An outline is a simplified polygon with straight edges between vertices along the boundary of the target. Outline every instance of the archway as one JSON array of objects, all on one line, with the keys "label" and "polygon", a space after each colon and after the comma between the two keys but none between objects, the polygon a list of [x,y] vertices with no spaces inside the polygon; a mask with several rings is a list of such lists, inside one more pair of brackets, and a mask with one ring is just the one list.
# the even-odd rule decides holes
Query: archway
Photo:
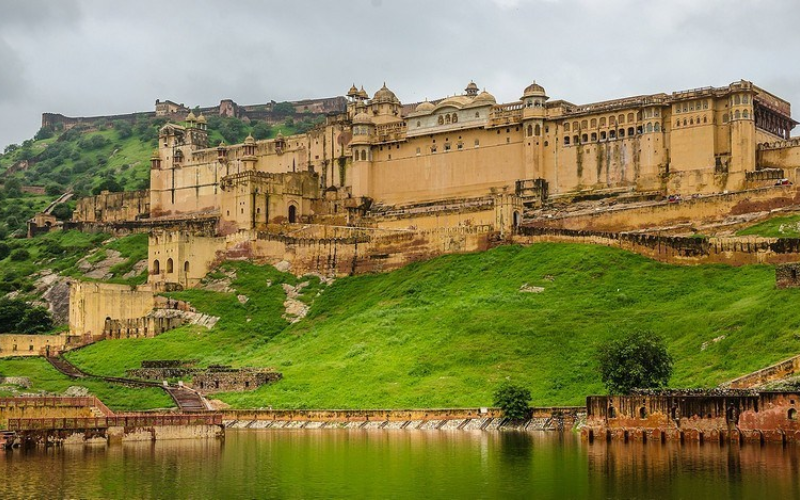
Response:
[{"label": "archway", "polygon": [[171,258],[170,257],[167,261],[166,267],[166,271],[169,275],[169,273],[173,273],[174,268],[173,259]]},{"label": "archway", "polygon": [[295,205],[290,205],[288,209],[288,217],[289,223],[293,223],[292,224],[297,222],[297,209]]},{"label": "archway", "polygon": [[160,264],[159,260],[155,259],[153,263],[153,274],[159,274],[160,272]]},{"label": "archway", "polygon": [[521,212],[515,211],[513,213],[513,224],[514,228],[515,228],[519,227],[522,221],[522,217],[520,213]]}]

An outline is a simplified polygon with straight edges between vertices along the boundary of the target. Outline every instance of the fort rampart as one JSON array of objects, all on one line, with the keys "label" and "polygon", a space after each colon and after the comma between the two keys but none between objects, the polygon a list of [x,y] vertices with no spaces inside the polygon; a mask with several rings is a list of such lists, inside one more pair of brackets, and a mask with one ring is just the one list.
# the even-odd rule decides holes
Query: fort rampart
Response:
[{"label": "fort rampart", "polygon": [[700,238],[665,236],[649,234],[533,227],[519,227],[513,241],[522,244],[529,244],[539,242],[559,242],[595,244],[619,248],[637,253],[664,262],[682,264],[723,263],[733,265],[760,264],[776,264],[800,260],[800,238],[762,238],[758,237]]}]

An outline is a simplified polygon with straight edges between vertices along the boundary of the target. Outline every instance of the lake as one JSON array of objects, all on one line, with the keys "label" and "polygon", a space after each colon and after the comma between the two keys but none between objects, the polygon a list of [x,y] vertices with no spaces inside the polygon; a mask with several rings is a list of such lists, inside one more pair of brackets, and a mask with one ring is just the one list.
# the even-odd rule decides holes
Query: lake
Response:
[{"label": "lake", "polygon": [[316,430],[228,431],[225,440],[194,440],[70,447],[12,451],[0,454],[3,474],[0,498],[282,498],[417,498],[436,499],[473,498],[690,498],[694,500],[717,498],[800,498],[800,447],[659,443],[585,443],[573,434],[505,432]]}]

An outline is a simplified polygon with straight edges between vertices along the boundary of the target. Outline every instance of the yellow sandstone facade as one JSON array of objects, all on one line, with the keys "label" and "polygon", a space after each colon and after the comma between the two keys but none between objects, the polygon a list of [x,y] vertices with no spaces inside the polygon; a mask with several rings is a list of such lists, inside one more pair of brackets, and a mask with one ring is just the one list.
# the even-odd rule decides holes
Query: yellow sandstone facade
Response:
[{"label": "yellow sandstone facade", "polygon": [[525,211],[550,203],[588,196],[615,196],[627,194],[693,195],[741,191],[773,184],[784,179],[796,182],[800,156],[800,145],[789,136],[795,125],[788,102],[749,82],[741,81],[725,86],[640,96],[582,105],[550,98],[543,87],[535,83],[522,90],[520,100],[499,105],[493,96],[470,82],[462,95],[405,106],[385,85],[371,97],[354,86],[349,90],[347,112],[328,116],[326,123],[309,133],[232,145],[209,146],[206,120],[190,113],[184,125],[168,124],[162,130],[151,163],[150,220],[163,225],[151,233],[149,256],[151,283],[196,284],[215,263],[225,258],[247,257],[272,262],[296,262],[303,271],[343,273],[402,265],[401,248],[418,248],[417,258],[451,251],[473,251],[493,238],[503,238],[522,221]]}]

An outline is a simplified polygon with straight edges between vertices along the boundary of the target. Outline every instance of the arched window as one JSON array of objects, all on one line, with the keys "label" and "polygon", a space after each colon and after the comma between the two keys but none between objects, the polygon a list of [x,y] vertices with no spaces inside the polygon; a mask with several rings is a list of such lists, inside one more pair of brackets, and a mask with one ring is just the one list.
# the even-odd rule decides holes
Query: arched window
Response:
[{"label": "arched window", "polygon": [[514,227],[518,227],[520,225],[522,218],[520,212],[514,210],[513,215],[513,223]]},{"label": "arched window", "polygon": [[480,143],[479,144],[479,139],[475,139],[474,143],[474,147],[479,147]]},{"label": "arched window", "polygon": [[608,409],[608,418],[615,418],[617,417],[617,413],[616,409],[612,406],[611,405]]},{"label": "arched window", "polygon": [[586,129],[588,127],[588,123],[585,119],[581,121],[581,127],[582,129]]},{"label": "arched window", "polygon": [[599,121],[599,126],[601,127],[605,127],[606,125],[606,119],[605,117],[601,117]]},{"label": "arched window", "polygon": [[184,273],[188,273],[190,268],[190,266],[189,261],[185,261],[184,266]]},{"label": "arched window", "polygon": [[627,131],[627,135],[629,136],[633,136],[635,133],[635,131],[633,127],[629,127]]},{"label": "arched window", "polygon": [[438,118],[438,123],[439,125],[443,125],[444,123],[444,117],[440,115]]},{"label": "arched window", "polygon": [[729,120],[729,115],[724,113],[722,119],[723,123],[727,123]]},{"label": "arched window", "polygon": [[639,418],[644,419],[647,417],[647,412],[645,407],[643,405],[639,410]]},{"label": "arched window", "polygon": [[583,144],[584,143],[588,142],[588,135],[586,134],[582,134],[581,140]]},{"label": "arched window", "polygon": [[739,110],[736,110],[735,115],[734,114],[735,119],[739,119],[741,118],[741,114]]},{"label": "arched window", "polygon": [[625,137],[625,130],[624,128],[620,128],[618,132],[618,137],[622,138]]},{"label": "arched window", "polygon": [[686,119],[684,117],[683,122],[683,126],[687,126],[688,123]]},{"label": "arched window", "polygon": [[528,125],[527,130],[527,136],[529,136],[529,137],[533,135],[533,127],[532,125]]},{"label": "arched window", "polygon": [[563,128],[565,132],[570,131],[570,123],[566,122],[565,121]]},{"label": "arched window", "polygon": [[572,130],[574,131],[578,131],[579,129],[579,125],[577,121],[576,121],[572,123]]},{"label": "arched window", "polygon": [[600,139],[601,141],[605,141],[607,137],[605,131],[601,131],[600,135]]},{"label": "arched window", "polygon": [[155,259],[153,263],[153,271],[152,269],[153,274],[159,274],[160,272],[160,263],[158,259]]},{"label": "arched window", "polygon": [[625,116],[622,114],[620,114],[617,118],[617,123],[620,124],[624,124],[625,122]]},{"label": "arched window", "polygon": [[609,126],[612,126],[616,124],[616,118],[614,116],[610,116],[609,119]]},{"label": "arched window", "polygon": [[680,119],[676,120],[676,127],[679,127],[680,125],[680,120],[678,120]]},{"label": "arched window", "polygon": [[365,150],[362,150],[361,153],[361,159],[362,161],[366,161],[367,159],[367,155]]},{"label": "arched window", "polygon": [[705,100],[703,102],[703,109],[708,109],[708,102],[709,101]]},{"label": "arched window", "polygon": [[736,95],[734,98],[734,104],[737,105],[741,104],[741,99],[739,95]]},{"label": "arched window", "polygon": [[703,118],[703,122],[704,124],[707,123],[707,116],[704,115]]},{"label": "arched window", "polygon": [[749,117],[749,111],[747,110],[746,109],[743,113],[743,118],[748,119]]},{"label": "arched window", "polygon": [[564,141],[564,145],[570,145],[570,138],[569,136],[565,136],[563,140]]},{"label": "arched window", "polygon": [[597,126],[597,120],[596,118],[592,118],[590,122],[590,127],[592,128],[596,128]]},{"label": "arched window", "polygon": [[541,126],[538,124],[536,124],[535,127],[534,135],[538,137],[539,136],[541,135]]},{"label": "arched window", "polygon": [[609,133],[609,139],[615,139],[616,137],[616,131],[614,130],[610,130]]},{"label": "arched window", "polygon": [[797,420],[797,410],[794,408],[792,408],[788,410],[787,417],[790,420]]},{"label": "arched window", "polygon": [[591,141],[595,142],[596,140],[597,142],[597,133],[595,132],[594,131],[591,135]]},{"label": "arched window", "polygon": [[748,104],[749,102],[749,97],[747,95],[743,95],[745,96],[742,96],[742,103],[744,104]]},{"label": "arched window", "polygon": [[629,123],[634,121],[634,114],[632,113],[628,113],[627,118],[627,120]]},{"label": "arched window", "polygon": [[450,124],[451,122],[451,117],[449,114],[445,116],[445,122],[446,124]]},{"label": "arched window", "polygon": [[297,219],[297,209],[295,205],[290,205],[288,209],[288,217],[289,223],[293,223],[292,224],[296,223]]},{"label": "arched window", "polygon": [[694,125],[694,118],[692,118],[694,117],[690,118],[689,123],[690,125]]},{"label": "arched window", "polygon": [[655,123],[654,127],[654,131],[656,132],[660,132],[661,130],[660,124],[659,123]]},{"label": "arched window", "polygon": [[653,125],[652,123],[648,123],[646,127],[647,134],[648,133],[652,133],[653,131]]},{"label": "arched window", "polygon": [[166,268],[166,272],[169,274],[173,273],[174,269],[173,268],[173,259],[171,258],[170,257],[167,261]]},{"label": "arched window", "polygon": [[642,119],[642,114],[640,110],[639,112],[637,112],[636,116],[636,120],[639,121]]},{"label": "arched window", "polygon": [[458,115],[454,113],[452,116],[452,121],[453,123],[457,123],[458,121]]}]

